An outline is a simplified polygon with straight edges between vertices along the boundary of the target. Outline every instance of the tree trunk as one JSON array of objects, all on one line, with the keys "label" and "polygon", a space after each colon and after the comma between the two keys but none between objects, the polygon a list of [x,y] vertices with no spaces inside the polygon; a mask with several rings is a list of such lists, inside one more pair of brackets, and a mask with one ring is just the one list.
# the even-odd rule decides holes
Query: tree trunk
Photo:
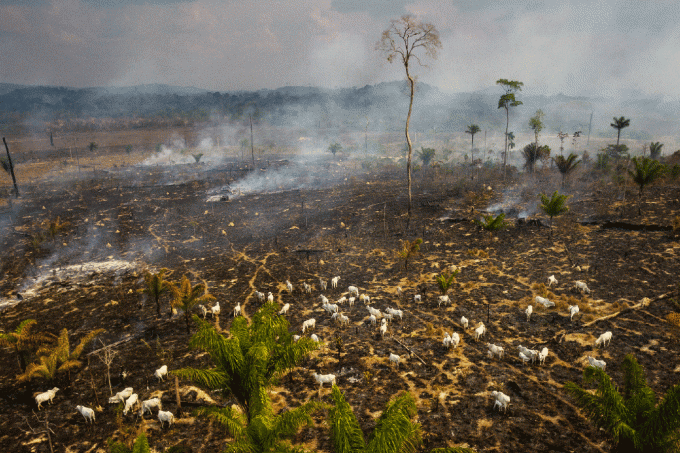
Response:
[{"label": "tree trunk", "polygon": [[620,135],[621,129],[617,129],[617,147],[618,149],[620,139]]},{"label": "tree trunk", "polygon": [[506,108],[506,121],[505,142],[505,148],[503,160],[503,175],[504,181],[506,178],[506,168],[508,149],[508,140],[509,118],[509,108],[506,104],[505,110]]},{"label": "tree trunk", "polygon": [[[12,178],[15,191],[15,198],[19,198],[19,192],[15,176],[14,169],[10,154],[7,143],[6,142],[5,137],[3,137],[3,141],[6,151],[6,155],[7,155],[10,172]],[[409,117],[410,115],[410,110],[409,112]]]},{"label": "tree trunk", "polygon": [[159,318],[161,317],[160,308],[160,302],[159,297],[156,297],[155,299],[157,310],[157,317]]},{"label": "tree trunk", "polygon": [[411,172],[412,150],[412,143],[409,134],[409,128],[414,96],[414,89],[415,83],[414,79],[410,76],[408,68],[408,63],[405,67],[410,86],[410,98],[409,107],[405,129],[405,134],[408,146],[407,171],[408,197],[408,203],[407,218],[406,231],[408,231],[411,219],[412,211],[412,195],[411,191],[412,183]]},{"label": "tree trunk", "polygon": [[249,116],[250,120],[250,124],[251,140],[251,148],[252,162],[253,166],[255,165],[254,154],[253,132],[252,119],[252,115]]}]

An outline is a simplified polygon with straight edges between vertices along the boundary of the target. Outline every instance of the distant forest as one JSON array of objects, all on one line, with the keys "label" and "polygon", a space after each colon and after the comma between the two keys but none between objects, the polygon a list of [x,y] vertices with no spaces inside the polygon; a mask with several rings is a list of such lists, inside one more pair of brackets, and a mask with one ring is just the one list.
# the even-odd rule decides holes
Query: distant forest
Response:
[{"label": "distant forest", "polygon": [[[245,121],[252,117],[254,122],[262,122],[281,127],[317,127],[353,130],[373,130],[395,131],[403,129],[408,103],[408,88],[406,82],[388,82],[356,88],[326,89],[311,87],[292,87],[244,92],[215,92],[199,89],[155,84],[124,88],[73,88],[0,84],[0,133],[15,134],[22,132],[146,128]],[[587,132],[593,112],[593,135],[612,134],[608,124],[614,116],[625,116],[632,119],[628,137],[645,140],[661,135],[677,135],[679,131],[680,101],[667,102],[661,97],[653,99],[624,99],[617,101],[560,95],[544,96],[523,96],[521,92],[517,96],[524,104],[511,113],[511,129],[517,132],[529,131],[528,120],[539,107],[545,112],[545,123],[549,131]],[[502,130],[505,125],[505,116],[498,108],[498,99],[503,90],[494,86],[478,92],[449,94],[424,83],[418,82],[412,124],[413,131],[464,131],[468,124],[476,123],[484,130]]]}]

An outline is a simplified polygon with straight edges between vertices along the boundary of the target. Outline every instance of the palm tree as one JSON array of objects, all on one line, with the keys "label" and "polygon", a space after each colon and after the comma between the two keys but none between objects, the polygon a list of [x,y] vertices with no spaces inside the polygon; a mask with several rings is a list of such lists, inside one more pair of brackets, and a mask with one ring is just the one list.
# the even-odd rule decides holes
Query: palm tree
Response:
[{"label": "palm tree", "polygon": [[556,156],[553,160],[558,168],[562,176],[562,187],[564,188],[566,176],[574,170],[578,165],[582,161],[578,160],[578,156],[572,153],[565,159],[563,155]]},{"label": "palm tree", "polygon": [[190,342],[191,347],[205,350],[210,356],[216,367],[208,369],[184,368],[173,373],[179,376],[189,379],[204,387],[214,390],[219,389],[227,396],[235,398],[243,413],[249,415],[251,407],[251,397],[256,390],[270,387],[274,379],[279,377],[296,366],[312,351],[317,349],[319,345],[309,338],[300,338],[296,343],[288,329],[289,325],[286,318],[278,315],[279,308],[272,302],[266,302],[251,318],[251,323],[244,317],[236,317],[231,324],[229,339],[225,337],[208,322],[194,315],[193,319],[198,325],[198,330],[193,336]]},{"label": "palm tree", "polygon": [[475,124],[470,124],[465,132],[471,135],[471,160],[474,166],[474,135],[479,132],[481,130],[479,126]]},{"label": "palm tree", "polygon": [[425,167],[429,166],[436,153],[435,149],[431,148],[429,148],[421,147],[421,151],[417,153],[422,162]]},{"label": "palm tree", "polygon": [[569,197],[569,196],[560,194],[556,190],[549,199],[545,194],[540,194],[541,208],[550,218],[550,231],[549,236],[552,237],[552,226],[553,218],[567,212],[570,209],[564,204]]},{"label": "palm tree", "polygon": [[13,332],[5,333],[0,332],[0,345],[14,348],[21,371],[25,373],[27,366],[27,359],[30,352],[36,349],[43,344],[54,340],[54,336],[43,332],[32,332],[38,321],[32,319],[28,319],[21,322],[17,328]]},{"label": "palm tree", "polygon": [[278,415],[274,414],[268,391],[276,380],[296,366],[313,350],[319,346],[310,338],[301,338],[296,342],[289,331],[288,321],[277,313],[279,309],[273,302],[268,302],[253,315],[250,325],[245,317],[238,317],[233,321],[228,338],[219,333],[211,324],[194,315],[194,320],[198,325],[198,332],[191,338],[190,347],[205,350],[210,356],[215,366],[209,369],[185,368],[172,372],[178,376],[189,379],[201,386],[214,390],[219,390],[226,396],[235,398],[239,408],[232,407],[220,408],[215,406],[201,409],[197,412],[212,419],[223,425],[234,440],[224,451],[233,452],[293,451],[293,447],[281,439],[295,435],[301,426],[312,422],[310,414],[323,406],[316,402],[309,402],[297,408]]},{"label": "palm tree", "polygon": [[449,289],[452,285],[460,271],[460,269],[456,269],[452,272],[445,272],[436,277],[436,281],[439,288],[442,294],[442,295],[446,295]]},{"label": "palm tree", "polygon": [[538,160],[547,158],[550,154],[550,149],[547,145],[543,145],[537,148],[536,147],[536,143],[531,143],[526,145],[522,151],[522,153],[525,159],[525,163],[524,168],[527,169],[530,174],[534,172],[535,165]]},{"label": "palm tree", "polygon": [[609,125],[617,130],[617,141],[616,145],[618,149],[620,138],[620,134],[622,129],[629,126],[630,124],[630,119],[625,119],[622,115],[620,118],[613,117],[614,122]]},{"label": "palm tree", "polygon": [[29,364],[26,368],[25,372],[17,377],[17,381],[22,382],[39,377],[43,378],[49,381],[53,381],[59,372],[65,372],[81,366],[82,362],[79,360],[85,347],[98,335],[104,331],[104,329],[97,329],[89,333],[83,337],[77,347],[71,352],[68,331],[65,327],[61,332],[56,344],[51,347],[44,347],[37,351],[38,358],[38,362]]},{"label": "palm tree", "polygon": [[666,451],[680,427],[680,384],[677,384],[668,390],[661,401],[657,405],[655,393],[647,384],[644,370],[632,354],[627,354],[623,361],[624,381],[620,391],[603,370],[589,366],[584,371],[584,382],[596,382],[597,388],[594,394],[572,382],[567,382],[564,387],[598,428],[604,429],[612,438],[616,445],[614,451],[621,452],[653,452]]},{"label": "palm tree", "polygon": [[499,79],[496,83],[497,85],[501,85],[505,92],[506,93],[499,98],[498,108],[504,108],[506,112],[506,123],[504,156],[503,161],[504,179],[506,175],[506,167],[508,151],[508,141],[509,137],[508,133],[509,125],[509,108],[518,106],[523,104],[522,102],[515,99],[515,92],[522,90],[523,82],[507,80],[508,79]]},{"label": "palm tree", "polygon": [[482,220],[477,220],[474,222],[486,230],[491,232],[506,228],[510,224],[505,220],[505,213],[501,213],[496,216],[492,214],[484,215],[482,216]]},{"label": "palm tree", "polygon": [[190,334],[190,311],[198,304],[216,299],[212,295],[208,294],[207,290],[203,284],[198,284],[192,287],[190,280],[184,275],[178,287],[175,283],[168,283],[169,287],[175,297],[172,302],[172,306],[180,309],[184,312],[187,334]]},{"label": "palm tree", "polygon": [[[333,384],[332,397],[335,404],[329,411],[329,422],[334,449],[336,453],[389,452],[415,452],[422,443],[420,424],[412,422],[412,418],[417,414],[417,410],[414,398],[410,393],[403,393],[388,403],[387,407],[377,421],[376,426],[366,442],[352,407],[347,402],[337,386]],[[455,447],[451,448],[435,449],[430,453],[474,453],[474,451],[466,448]]]},{"label": "palm tree", "polygon": [[640,158],[635,156],[632,160],[634,167],[633,171],[629,170],[627,171],[635,183],[639,185],[638,204],[638,215],[641,215],[641,201],[644,187],[659,178],[665,173],[666,167],[656,160],[646,157]]},{"label": "palm tree", "polygon": [[[157,316],[160,317],[160,299],[161,295],[171,290],[168,282],[164,280],[164,276],[168,269],[162,268],[158,273],[152,273],[146,270],[144,277],[146,287],[137,291],[146,294],[154,300],[157,310]],[[169,316],[172,317],[172,307],[171,305]]]},{"label": "palm tree", "polygon": [[663,146],[663,144],[659,142],[651,142],[650,147],[650,157],[653,159],[658,160],[661,155],[661,149]]},{"label": "palm tree", "polygon": [[129,448],[121,442],[115,442],[109,441],[110,453],[150,453],[150,447],[148,441],[144,432],[139,434],[131,448]]}]

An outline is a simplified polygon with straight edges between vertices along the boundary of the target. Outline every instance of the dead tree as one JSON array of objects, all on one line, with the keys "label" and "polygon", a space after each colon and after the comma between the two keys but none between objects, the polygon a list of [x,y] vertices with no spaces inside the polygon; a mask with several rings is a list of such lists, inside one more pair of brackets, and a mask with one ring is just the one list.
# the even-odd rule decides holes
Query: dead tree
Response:
[{"label": "dead tree", "polygon": [[113,345],[106,345],[100,338],[100,343],[102,344],[102,348],[97,351],[96,355],[101,362],[106,365],[107,371],[107,378],[110,391],[110,396],[113,395],[111,382],[110,375],[110,368],[113,361],[118,352],[113,349]]},{"label": "dead tree", "polygon": [[3,141],[6,151],[7,158],[8,162],[9,171],[10,173],[12,178],[15,191],[15,197],[18,198],[19,196],[19,192],[15,176],[13,164],[5,137],[3,137]]}]

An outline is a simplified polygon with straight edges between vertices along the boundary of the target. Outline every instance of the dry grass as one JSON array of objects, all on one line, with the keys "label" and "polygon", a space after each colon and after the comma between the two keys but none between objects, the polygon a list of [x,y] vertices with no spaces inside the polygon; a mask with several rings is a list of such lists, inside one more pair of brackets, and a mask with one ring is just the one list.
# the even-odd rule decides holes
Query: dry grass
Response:
[{"label": "dry grass", "polygon": [[675,313],[671,313],[666,316],[666,319],[669,323],[678,327],[680,327],[680,313],[674,312]]},{"label": "dry grass", "polygon": [[468,256],[475,256],[481,258],[488,258],[489,256],[487,252],[483,250],[475,248],[476,249],[468,249],[466,252]]}]

